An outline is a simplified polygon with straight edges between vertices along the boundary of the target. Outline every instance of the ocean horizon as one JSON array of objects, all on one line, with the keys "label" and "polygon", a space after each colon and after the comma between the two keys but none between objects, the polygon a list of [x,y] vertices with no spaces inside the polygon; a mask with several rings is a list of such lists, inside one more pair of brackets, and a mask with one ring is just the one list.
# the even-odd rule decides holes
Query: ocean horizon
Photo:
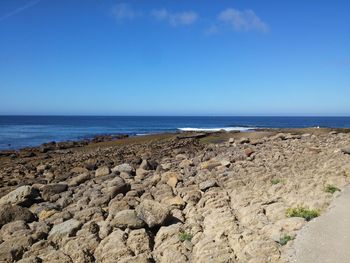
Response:
[{"label": "ocean horizon", "polygon": [[114,135],[125,134],[133,136],[186,131],[211,131],[213,132],[222,130],[231,131],[248,131],[266,128],[304,128],[309,127],[332,128],[350,128],[350,117],[315,117],[309,116],[305,117],[291,116],[72,116],[63,116],[55,115],[49,116],[39,115],[33,116],[27,115],[23,116],[17,115],[6,115],[0,116],[0,150],[17,149],[28,147],[34,147],[52,141],[56,142],[77,140],[90,139],[98,135]]}]

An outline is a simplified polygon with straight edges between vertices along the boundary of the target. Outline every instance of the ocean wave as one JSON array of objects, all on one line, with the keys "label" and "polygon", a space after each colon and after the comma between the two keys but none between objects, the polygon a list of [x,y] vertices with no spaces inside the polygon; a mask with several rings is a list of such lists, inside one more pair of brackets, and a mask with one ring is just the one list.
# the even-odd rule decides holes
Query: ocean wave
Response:
[{"label": "ocean wave", "polygon": [[178,128],[178,130],[185,131],[205,132],[215,132],[224,130],[225,131],[247,131],[256,129],[257,128],[249,127],[227,127],[209,128],[199,128],[185,127],[183,128]]}]

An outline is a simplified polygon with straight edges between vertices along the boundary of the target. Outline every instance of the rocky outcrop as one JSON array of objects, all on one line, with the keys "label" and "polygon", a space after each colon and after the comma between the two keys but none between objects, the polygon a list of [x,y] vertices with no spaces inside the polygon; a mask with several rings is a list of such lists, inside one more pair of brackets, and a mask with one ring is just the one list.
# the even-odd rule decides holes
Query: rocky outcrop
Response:
[{"label": "rocky outcrop", "polygon": [[286,209],[296,207],[305,207],[323,212],[331,201],[350,181],[350,157],[345,150],[350,139],[350,134],[342,133],[293,134],[272,132],[268,134],[262,133],[237,133],[215,135],[215,144],[210,143],[210,135],[206,134],[204,139],[192,135],[174,136],[168,139],[146,140],[140,143],[82,147],[75,149],[73,144],[60,145],[56,143],[45,144],[39,149],[29,149],[20,153],[0,156],[0,254],[0,262],[165,262],[245,262],[249,263],[258,262],[284,263],[288,261],[288,252],[293,244],[293,239],[308,222],[302,217],[286,217]]}]

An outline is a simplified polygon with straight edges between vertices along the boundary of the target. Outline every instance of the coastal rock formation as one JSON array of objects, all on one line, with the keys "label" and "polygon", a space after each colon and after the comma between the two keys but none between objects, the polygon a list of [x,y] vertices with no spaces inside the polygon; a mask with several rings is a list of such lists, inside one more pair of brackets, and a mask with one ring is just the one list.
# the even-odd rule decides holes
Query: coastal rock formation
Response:
[{"label": "coastal rock formation", "polygon": [[[322,214],[332,200],[350,181],[350,156],[347,149],[350,139],[350,133],[341,132],[333,133],[318,128],[291,132],[278,131],[239,133],[219,133],[211,137],[204,134],[189,134],[161,136],[134,142],[131,138],[125,139],[125,143],[97,143],[91,146],[84,143],[48,143],[37,149],[30,149],[36,155],[24,154],[28,151],[0,155],[0,262],[162,262],[242,262],[246,263],[263,262],[288,262],[293,240],[312,217],[307,216]],[[310,215],[304,216],[303,211]]]}]

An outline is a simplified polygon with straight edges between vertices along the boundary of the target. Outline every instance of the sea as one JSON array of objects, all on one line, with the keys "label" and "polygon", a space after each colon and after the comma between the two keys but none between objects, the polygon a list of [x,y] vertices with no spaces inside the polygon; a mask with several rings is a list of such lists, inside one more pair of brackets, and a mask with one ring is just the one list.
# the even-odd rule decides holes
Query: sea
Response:
[{"label": "sea", "polygon": [[110,135],[127,134],[131,136],[135,136],[162,133],[188,131],[216,131],[223,130],[230,131],[237,130],[246,132],[263,128],[292,128],[315,127],[346,128],[350,128],[350,117],[285,117],[239,116],[149,116],[0,116],[0,150],[18,149],[26,147],[38,146],[43,143],[54,141],[58,142],[74,140],[89,139],[97,135]]}]

